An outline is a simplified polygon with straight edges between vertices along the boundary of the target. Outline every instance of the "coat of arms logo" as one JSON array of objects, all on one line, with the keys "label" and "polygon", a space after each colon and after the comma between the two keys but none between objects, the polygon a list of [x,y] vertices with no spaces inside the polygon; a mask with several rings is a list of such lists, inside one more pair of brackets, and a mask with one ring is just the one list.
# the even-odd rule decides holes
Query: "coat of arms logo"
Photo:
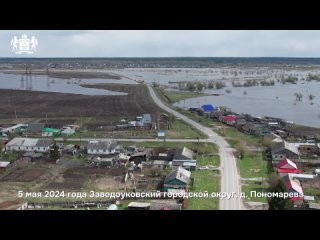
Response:
[{"label": "coat of arms logo", "polygon": [[16,36],[13,37],[11,41],[12,51],[16,53],[17,54],[27,53],[28,54],[34,54],[32,53],[36,52],[36,48],[38,44],[38,43],[37,39],[33,36],[30,38],[26,37],[28,36],[24,34],[20,37],[22,38],[19,38]]}]

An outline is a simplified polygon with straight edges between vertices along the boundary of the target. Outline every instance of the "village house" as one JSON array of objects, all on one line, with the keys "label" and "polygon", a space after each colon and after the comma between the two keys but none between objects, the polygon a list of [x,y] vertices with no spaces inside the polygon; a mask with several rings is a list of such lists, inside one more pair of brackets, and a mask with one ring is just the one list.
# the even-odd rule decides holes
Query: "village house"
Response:
[{"label": "village house", "polygon": [[234,115],[226,115],[228,116],[224,116],[222,120],[225,124],[232,126],[234,126],[236,123],[237,117]]},{"label": "village house", "polygon": [[152,118],[150,114],[143,114],[142,117],[137,117],[137,121],[138,120],[135,124],[135,128],[137,129],[144,130],[151,130],[153,126]]},{"label": "village house", "polygon": [[293,161],[294,162],[300,158],[300,154],[298,148],[292,143],[288,143],[287,141],[283,141],[281,142],[275,143],[275,145],[271,150],[272,157],[272,161],[277,162],[279,161],[287,158]]},{"label": "village house", "polygon": [[181,167],[178,167],[178,168],[167,175],[164,181],[163,189],[164,191],[168,191],[170,189],[186,189],[188,186],[191,180],[190,181],[191,172]]},{"label": "village house", "polygon": [[295,206],[300,206],[303,204],[304,196],[303,190],[300,183],[297,179],[293,178],[289,175],[286,175],[283,179],[287,188],[289,193],[296,194],[299,196],[289,198],[293,201],[293,202]]},{"label": "village house", "polygon": [[217,119],[218,121],[219,117],[221,117],[225,115],[225,111],[220,110],[216,110],[210,113],[210,118],[215,119]]},{"label": "village house", "polygon": [[174,155],[172,162],[172,166],[180,166],[190,171],[192,171],[196,169],[196,160],[194,159],[194,155],[193,151],[185,147],[181,149],[178,149]]},{"label": "village house", "polygon": [[54,143],[51,139],[44,139],[28,138],[24,138],[18,137],[11,140],[11,141],[6,144],[5,149],[7,151],[15,151],[34,152],[48,152]]},{"label": "village house", "polygon": [[286,158],[278,162],[276,166],[277,167],[277,171],[280,177],[284,177],[286,175],[290,173],[301,173],[301,172],[298,168],[296,164],[290,160]]},{"label": "village house", "polygon": [[257,136],[266,136],[271,134],[271,133],[266,127],[259,123],[255,122],[253,123],[246,123],[239,127],[238,126],[238,130],[247,134],[249,134]]},{"label": "village house", "polygon": [[3,134],[3,133],[7,134],[12,133],[19,133],[26,130],[24,129],[27,129],[28,125],[26,124],[16,124],[16,125],[4,128],[1,129],[1,133]]},{"label": "village house", "polygon": [[108,155],[111,154],[115,154],[115,150],[117,146],[117,142],[114,140],[106,140],[104,141],[89,141],[89,143],[87,145],[87,154]]},{"label": "village house", "polygon": [[139,164],[143,162],[145,162],[149,160],[150,152],[148,151],[143,151],[139,152],[136,152],[132,154],[131,155],[129,160],[130,162],[134,162],[135,164]]},{"label": "village house", "polygon": [[207,113],[206,114],[210,113],[215,110],[214,106],[210,104],[206,104],[201,106],[201,111],[202,109],[203,113]]},{"label": "village house", "polygon": [[236,127],[237,128],[242,125],[246,124],[247,123],[245,119],[243,118],[238,118],[236,121],[235,125]]}]

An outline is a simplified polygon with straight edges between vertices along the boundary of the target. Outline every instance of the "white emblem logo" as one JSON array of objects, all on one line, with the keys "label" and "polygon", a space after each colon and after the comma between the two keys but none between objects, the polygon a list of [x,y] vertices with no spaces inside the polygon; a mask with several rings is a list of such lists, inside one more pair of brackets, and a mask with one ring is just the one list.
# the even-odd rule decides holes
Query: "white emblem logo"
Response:
[{"label": "white emblem logo", "polygon": [[32,53],[36,52],[36,48],[38,44],[38,42],[37,40],[33,35],[30,40],[24,33],[19,40],[15,35],[11,41],[12,51],[16,53],[17,54],[25,53],[30,54],[34,54]]}]

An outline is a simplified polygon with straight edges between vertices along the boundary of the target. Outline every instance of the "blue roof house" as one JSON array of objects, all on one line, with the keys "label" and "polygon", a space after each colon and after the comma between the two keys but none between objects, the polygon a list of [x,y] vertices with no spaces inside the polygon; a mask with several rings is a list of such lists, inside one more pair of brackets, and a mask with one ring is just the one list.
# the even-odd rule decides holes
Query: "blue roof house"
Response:
[{"label": "blue roof house", "polygon": [[210,104],[205,104],[207,105],[202,105],[201,109],[206,113],[209,113],[215,110],[214,106],[213,106]]}]

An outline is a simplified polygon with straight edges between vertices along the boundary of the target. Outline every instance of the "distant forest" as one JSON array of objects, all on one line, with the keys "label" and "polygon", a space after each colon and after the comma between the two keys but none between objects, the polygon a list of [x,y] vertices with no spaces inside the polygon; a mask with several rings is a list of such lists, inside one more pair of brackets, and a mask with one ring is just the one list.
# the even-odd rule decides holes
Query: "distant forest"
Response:
[{"label": "distant forest", "polygon": [[270,65],[320,65],[320,58],[299,58],[269,57],[249,58],[240,57],[242,58],[232,57],[173,57],[171,58],[0,58],[0,63],[23,64],[47,65],[50,64],[64,64],[68,63],[72,65],[76,64],[81,65],[85,64],[92,65],[102,65],[112,67],[192,67],[196,68],[215,67],[218,65],[233,66],[249,66],[256,67]]}]

